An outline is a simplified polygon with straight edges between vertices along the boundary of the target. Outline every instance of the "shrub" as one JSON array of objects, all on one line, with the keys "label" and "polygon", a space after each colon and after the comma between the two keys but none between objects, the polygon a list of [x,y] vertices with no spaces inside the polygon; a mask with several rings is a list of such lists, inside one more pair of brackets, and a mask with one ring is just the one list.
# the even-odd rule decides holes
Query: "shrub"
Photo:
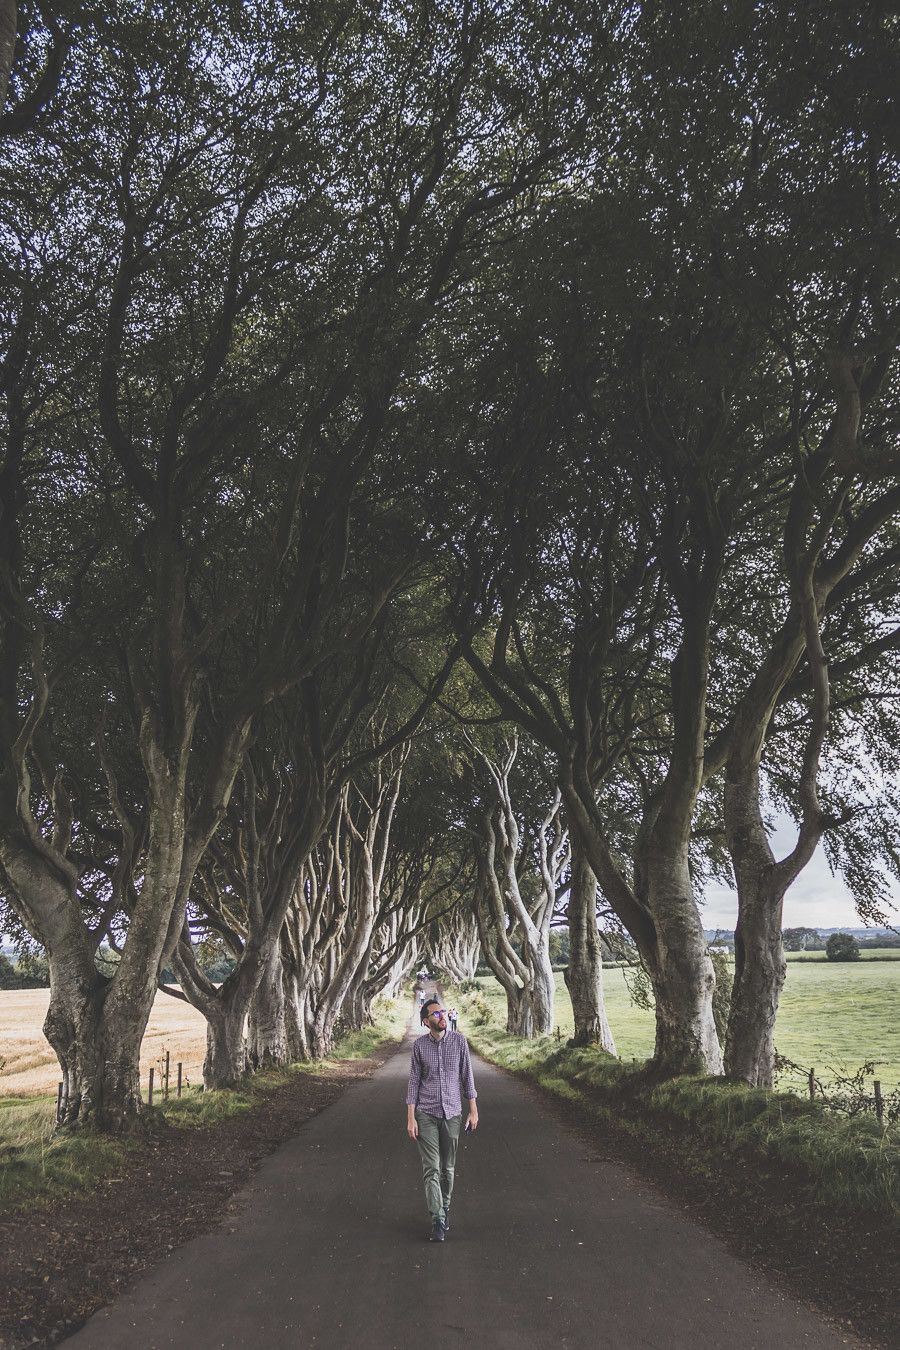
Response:
[{"label": "shrub", "polygon": [[713,1016],[719,1041],[724,1044],[730,1011],[733,988],[733,972],[731,963],[726,953],[710,949],[710,958],[714,967],[716,983],[713,998]]},{"label": "shrub", "polygon": [[843,961],[858,960],[860,956],[859,944],[854,936],[848,933],[838,932],[829,936],[826,945],[826,956],[828,960],[837,961]]}]

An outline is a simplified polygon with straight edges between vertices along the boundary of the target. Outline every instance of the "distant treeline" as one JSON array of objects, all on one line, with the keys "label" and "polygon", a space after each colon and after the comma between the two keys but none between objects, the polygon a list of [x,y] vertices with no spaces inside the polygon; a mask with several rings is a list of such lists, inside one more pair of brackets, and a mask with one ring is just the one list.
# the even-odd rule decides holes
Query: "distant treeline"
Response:
[{"label": "distant treeline", "polygon": [[0,990],[48,988],[50,983],[49,976],[49,966],[46,957],[31,953],[26,953],[19,956],[14,963],[7,955],[0,953]]},{"label": "distant treeline", "polygon": [[[810,951],[826,951],[829,935],[822,936],[818,930],[805,927],[796,927],[783,930],[783,943],[787,952]],[[860,951],[876,949],[893,949],[900,948],[900,935],[881,934],[870,937],[855,937]]]},{"label": "distant treeline", "polygon": [[[46,956],[33,952],[25,952],[11,956],[0,952],[0,990],[50,988],[49,964]],[[201,958],[198,964],[203,975],[214,984],[221,984],[235,966],[234,959],[217,939],[211,939],[197,945]],[[112,976],[119,962],[119,953],[104,945],[97,954],[97,966],[104,975]],[[162,983],[177,983],[177,978],[171,970],[165,969],[162,975]]]}]

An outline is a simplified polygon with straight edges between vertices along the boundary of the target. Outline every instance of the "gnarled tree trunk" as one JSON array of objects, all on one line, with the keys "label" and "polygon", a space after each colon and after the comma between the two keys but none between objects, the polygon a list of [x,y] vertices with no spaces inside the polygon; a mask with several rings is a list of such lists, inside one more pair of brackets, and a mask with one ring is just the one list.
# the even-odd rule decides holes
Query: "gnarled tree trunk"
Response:
[{"label": "gnarled tree trunk", "polygon": [[602,953],[596,918],[597,882],[580,842],[573,838],[571,842],[571,879],[568,909],[569,957],[565,978],[573,1009],[574,1023],[573,1044],[577,1046],[599,1045],[610,1054],[616,1055],[616,1047],[606,1014],[603,985]]},{"label": "gnarled tree trunk", "polygon": [[787,973],[782,940],[783,899],[790,879],[779,867],[771,849],[760,809],[758,764],[751,763],[739,778],[728,777],[725,789],[725,820],[730,853],[738,891],[739,911],[735,934],[735,972],[726,1043],[725,1069],[728,1076],[755,1086],[772,1087],[775,1057],[774,1030],[780,994]]},{"label": "gnarled tree trunk", "polygon": [[261,976],[251,1000],[248,1022],[248,1059],[255,1070],[265,1066],[280,1066],[290,1061],[288,1041],[282,963],[279,946],[276,942],[264,960]]},{"label": "gnarled tree trunk", "polygon": [[652,1063],[658,1072],[667,1074],[696,1073],[721,1074],[722,1058],[712,1008],[715,977],[692,887],[689,865],[688,832],[682,821],[676,829],[659,828],[659,813],[649,809],[636,845],[635,886],[630,885],[613,859],[601,824],[594,820],[596,806],[587,790],[579,792],[569,780],[564,789],[572,830],[577,831],[591,867],[609,900],[635,940],[652,983],[656,1008],[656,1040]]},{"label": "gnarled tree trunk", "polygon": [[245,1030],[247,1001],[234,999],[213,1007],[206,1013],[207,1029],[207,1050],[203,1065],[204,1088],[210,1090],[234,1088],[248,1073],[247,1045]]},{"label": "gnarled tree trunk", "polygon": [[715,974],[693,893],[686,840],[678,847],[656,850],[652,844],[643,859],[649,904],[653,915],[654,937],[652,945],[638,944],[652,982],[656,1009],[656,1035],[653,1064],[668,1073],[693,1073],[722,1074],[722,1056],[713,1014]]}]

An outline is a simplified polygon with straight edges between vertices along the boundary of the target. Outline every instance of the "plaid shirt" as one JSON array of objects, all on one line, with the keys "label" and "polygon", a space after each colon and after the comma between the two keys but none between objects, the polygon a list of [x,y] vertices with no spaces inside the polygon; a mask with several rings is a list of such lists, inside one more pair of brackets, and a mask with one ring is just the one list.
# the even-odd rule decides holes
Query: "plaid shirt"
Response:
[{"label": "plaid shirt", "polygon": [[467,1041],[461,1033],[448,1030],[438,1042],[428,1032],[414,1041],[406,1103],[432,1116],[449,1119],[462,1114],[461,1094],[471,1101],[477,1097]]}]

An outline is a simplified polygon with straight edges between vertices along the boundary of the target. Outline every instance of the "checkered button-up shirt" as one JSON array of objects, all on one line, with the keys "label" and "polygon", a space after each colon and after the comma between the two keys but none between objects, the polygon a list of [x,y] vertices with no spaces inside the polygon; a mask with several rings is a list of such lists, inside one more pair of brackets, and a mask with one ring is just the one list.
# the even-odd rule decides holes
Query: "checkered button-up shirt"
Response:
[{"label": "checkered button-up shirt", "polygon": [[464,1035],[448,1029],[440,1040],[435,1040],[428,1032],[414,1041],[406,1103],[429,1115],[449,1119],[462,1114],[461,1095],[470,1100],[477,1097],[468,1045]]}]

